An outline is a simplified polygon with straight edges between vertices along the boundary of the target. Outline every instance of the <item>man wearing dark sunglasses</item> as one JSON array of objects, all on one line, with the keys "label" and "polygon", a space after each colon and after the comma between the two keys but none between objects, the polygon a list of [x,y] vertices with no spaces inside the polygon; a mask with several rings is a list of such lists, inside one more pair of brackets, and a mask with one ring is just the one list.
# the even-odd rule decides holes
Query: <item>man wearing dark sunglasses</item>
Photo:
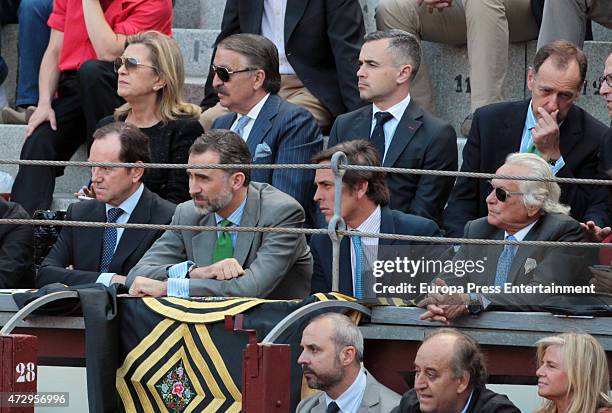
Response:
[{"label": "man wearing dark sunglasses", "polygon": [[[40,67],[39,98],[37,108],[30,118],[26,130],[26,139],[21,154],[21,159],[56,160],[68,160],[83,142],[91,145],[91,138],[97,122],[102,118],[111,114],[122,102],[117,93],[117,76],[113,69],[113,60],[123,53],[127,36],[148,30],[156,30],[171,35],[172,9],[172,0],[114,0],[110,1],[94,0],[54,0],[54,7],[48,22],[51,29],[50,39]],[[29,212],[51,208],[56,176],[63,174],[63,168],[35,166],[20,166],[10,198],[20,203]]]},{"label": "man wearing dark sunglasses", "polygon": [[[324,133],[328,133],[334,118],[361,105],[355,75],[359,49],[365,30],[361,6],[359,0],[226,0],[221,31],[215,42],[215,49],[223,39],[238,33],[251,33],[263,35],[274,43],[279,52],[281,83],[278,95],[290,102],[305,108],[312,113]],[[214,119],[225,113],[219,104],[213,85],[214,70],[211,66],[207,79],[202,107],[206,109],[200,120],[207,131]],[[211,60],[215,62],[215,52]]]},{"label": "man wearing dark sunglasses", "polygon": [[[522,294],[508,293],[505,286],[549,286],[553,284],[563,286],[583,286],[588,284],[587,267],[594,256],[587,255],[580,248],[542,247],[522,245],[489,246],[466,244],[461,246],[453,259],[454,262],[480,262],[483,267],[468,271],[464,274],[454,273],[443,274],[433,283],[441,292],[446,285],[465,287],[464,293],[457,294],[431,293],[418,305],[429,310],[420,318],[445,322],[464,314],[477,314],[490,306],[494,308],[513,307],[513,310],[532,311],[548,296],[535,290]],[[559,202],[561,190],[558,184],[553,182],[502,179],[497,177],[489,183],[489,191],[486,199],[488,212],[487,216],[468,222],[465,227],[463,238],[520,241],[555,241],[578,242],[586,240],[578,221],[568,216],[569,208]],[[499,175],[532,177],[549,180],[553,175],[548,164],[538,155],[526,153],[516,153],[508,156],[506,162],[495,173]]]},{"label": "man wearing dark sunglasses", "polygon": [[[254,164],[304,164],[309,162],[313,155],[322,149],[323,141],[316,121],[310,113],[303,108],[283,100],[278,94],[281,82],[279,71],[278,53],[275,45],[265,37],[252,34],[238,34],[226,38],[219,44],[212,68],[214,75],[213,84],[222,105],[232,112],[216,119],[212,125],[212,129],[230,129],[240,135],[248,144]],[[295,198],[307,212],[309,225],[313,222],[313,190],[314,170],[282,169],[257,169],[252,171],[252,181],[268,183]]]},{"label": "man wearing dark sunglasses", "polygon": [[[493,172],[502,165],[507,155],[514,152],[535,153],[550,164],[551,170],[556,177],[593,179],[599,176],[599,152],[607,127],[575,104],[582,91],[587,69],[587,56],[572,43],[565,41],[556,41],[539,49],[527,74],[527,85],[532,98],[522,101],[497,103],[480,108],[475,112],[472,127],[463,152],[462,172]],[[487,215],[486,199],[488,192],[485,180],[458,177],[443,215],[444,226],[449,236],[458,237],[462,235],[466,222]],[[561,201],[571,207],[571,216],[580,222],[587,223],[591,221],[598,226],[605,227],[610,223],[609,211],[606,204],[607,194],[606,188],[593,185],[562,184]]]}]

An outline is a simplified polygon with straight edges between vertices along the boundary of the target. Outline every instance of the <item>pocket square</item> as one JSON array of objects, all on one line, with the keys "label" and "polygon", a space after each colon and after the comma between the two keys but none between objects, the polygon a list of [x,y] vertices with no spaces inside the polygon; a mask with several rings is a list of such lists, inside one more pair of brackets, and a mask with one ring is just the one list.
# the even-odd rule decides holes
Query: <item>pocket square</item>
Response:
[{"label": "pocket square", "polygon": [[265,143],[261,143],[256,146],[255,153],[253,157],[253,161],[270,156],[272,153],[272,151],[268,144],[264,142]]},{"label": "pocket square", "polygon": [[526,274],[527,274],[532,271],[537,267],[537,262],[535,259],[531,258],[527,258],[524,265],[525,273]]}]

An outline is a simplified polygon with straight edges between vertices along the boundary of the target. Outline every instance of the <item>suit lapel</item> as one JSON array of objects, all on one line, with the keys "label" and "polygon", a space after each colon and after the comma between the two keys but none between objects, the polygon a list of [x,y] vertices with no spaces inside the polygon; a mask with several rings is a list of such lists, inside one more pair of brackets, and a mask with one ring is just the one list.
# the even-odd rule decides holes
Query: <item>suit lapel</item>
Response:
[{"label": "suit lapel", "polygon": [[418,120],[424,115],[422,109],[415,104],[413,100],[411,100],[402,117],[396,129],[385,157],[383,164],[386,167],[390,167],[394,165],[400,155],[405,149],[412,139],[422,124],[422,121]]},{"label": "suit lapel", "polygon": [[[100,268],[100,263],[103,240],[104,228],[83,227],[74,229],[75,239],[74,252],[75,250],[75,261],[79,256],[79,262],[81,259],[86,260],[88,256],[92,261],[91,266],[81,265],[84,268]],[[106,222],[106,215],[105,204],[100,202],[96,202],[95,207],[91,209],[90,213],[82,217],[82,221],[102,222]]]},{"label": "suit lapel", "polygon": [[560,129],[560,148],[561,154],[565,160],[571,158],[570,153],[580,141],[583,134],[578,109],[573,105]]},{"label": "suit lapel", "polygon": [[321,392],[317,399],[317,403],[315,406],[314,405],[310,411],[312,413],[324,413],[326,412],[326,408],[324,392]]},{"label": "suit lapel", "polygon": [[272,120],[278,113],[281,100],[277,95],[270,95],[258,115],[249,134],[247,142],[252,155],[255,156],[257,145],[263,141],[272,127]]},{"label": "suit lapel", "polygon": [[[257,226],[260,214],[260,194],[251,186],[249,186],[247,198],[240,225],[242,227],[255,227]],[[234,251],[234,257],[244,269],[246,260],[254,239],[254,232],[237,232],[236,243]]]},{"label": "suit lapel", "polygon": [[369,372],[366,372],[366,386],[364,394],[362,400],[361,404],[358,410],[358,413],[365,413],[370,412],[376,410],[373,408],[380,403],[380,390],[377,384],[374,380],[372,376],[370,376]]},{"label": "suit lapel", "polygon": [[509,116],[504,119],[503,126],[499,134],[499,139],[494,139],[494,144],[497,149],[490,154],[490,155],[494,157],[494,166],[493,171],[505,163],[505,159],[508,154],[520,151],[522,137],[522,133],[524,128],[529,101],[516,103],[516,110],[519,116]]},{"label": "suit lapel", "polygon": [[[393,220],[393,216],[391,210],[387,207],[381,207],[381,218],[380,231],[381,233],[394,234],[396,233],[395,224]],[[386,245],[391,245],[395,244],[396,240],[386,239],[379,239],[379,245],[383,246]],[[379,252],[378,256],[381,258]]]},{"label": "suit lapel", "polygon": [[[207,266],[213,264],[213,256],[217,238],[217,233],[213,231],[200,231],[192,237],[192,244],[194,260],[199,266]],[[215,217],[215,213],[211,213],[200,218],[197,225],[204,226],[216,226]]]},{"label": "suit lapel", "polygon": [[261,24],[264,7],[264,0],[248,0],[248,1],[239,1],[239,16],[248,16],[248,18],[242,19],[240,20],[241,31],[245,33],[250,33],[261,34]]},{"label": "suit lapel", "polygon": [[[348,236],[344,236],[341,241],[340,246],[340,256],[339,287],[340,292],[347,295],[353,296],[353,291],[352,268],[351,262],[350,243],[350,239]],[[334,280],[330,280],[330,288],[331,286]],[[347,263],[343,265],[342,263]],[[333,255],[332,260],[333,262]]]},{"label": "suit lapel", "polygon": [[[347,135],[351,137],[351,139],[357,139],[370,140],[371,131],[372,123],[372,105],[370,104],[359,110],[358,114],[352,123],[352,124]],[[338,142],[344,141],[343,137],[339,137]]]},{"label": "suit lapel", "polygon": [[[485,268],[482,279],[472,280],[480,285],[494,285],[495,281],[497,266],[501,253],[503,250],[503,246],[499,245],[489,245],[485,246],[479,245],[470,245],[471,248],[476,249],[475,256],[479,257],[487,257]],[[490,235],[490,239],[497,240],[503,240],[505,234],[503,230],[495,228],[494,232]],[[483,236],[478,236],[478,238],[488,239],[489,238],[488,234]]]},{"label": "suit lapel", "polygon": [[310,0],[287,0],[285,19],[284,35],[285,45],[288,44],[288,41],[292,34],[299,21],[302,17],[307,6]]},{"label": "suit lapel", "polygon": [[218,129],[230,129],[232,125],[235,121],[237,117],[237,113],[232,113],[228,116],[224,116],[220,118],[219,123],[220,124],[216,125]]},{"label": "suit lapel", "polygon": [[[515,283],[520,277],[521,273],[525,274],[524,264],[529,257],[533,255],[537,248],[542,248],[544,247],[522,246],[518,248],[518,249],[512,261],[508,276],[507,283]],[[530,241],[539,239],[540,230],[543,218],[540,218],[538,222],[534,225],[524,238],[524,241]]]},{"label": "suit lapel", "polygon": [[[108,268],[115,269],[115,271],[119,271],[125,261],[140,244],[147,234],[149,232],[144,230],[125,229],[114,254],[111,262]],[[150,222],[151,212],[151,194],[148,189],[145,188],[134,210],[130,216],[128,223],[146,223]]]}]

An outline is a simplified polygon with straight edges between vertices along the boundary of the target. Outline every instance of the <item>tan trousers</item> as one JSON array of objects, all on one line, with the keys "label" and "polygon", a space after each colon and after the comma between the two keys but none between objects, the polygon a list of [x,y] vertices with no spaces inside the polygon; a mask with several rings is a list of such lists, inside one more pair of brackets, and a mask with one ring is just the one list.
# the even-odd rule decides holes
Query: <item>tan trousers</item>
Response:
[{"label": "tan trousers", "polygon": [[[295,75],[281,75],[281,87],[278,95],[285,100],[308,110],[316,120],[323,133],[327,134],[331,128],[332,122],[332,114],[323,106],[319,100],[306,89],[300,79]],[[205,130],[209,130],[214,120],[218,117],[230,112],[218,103],[215,106],[207,110],[201,115],[200,122],[203,126]]]},{"label": "tan trousers", "polygon": [[[530,0],[454,0],[451,7],[429,14],[425,5],[418,6],[417,0],[380,0],[376,15],[378,30],[394,28],[401,29],[414,34],[423,40],[453,45],[462,45],[467,43],[470,66],[471,90],[471,111],[487,104],[503,100],[502,91],[508,64],[508,42],[520,42],[536,39],[538,35],[538,28],[530,7]],[[417,103],[431,111],[435,108],[431,85],[426,66],[422,60],[421,66],[411,86],[411,95]]]}]

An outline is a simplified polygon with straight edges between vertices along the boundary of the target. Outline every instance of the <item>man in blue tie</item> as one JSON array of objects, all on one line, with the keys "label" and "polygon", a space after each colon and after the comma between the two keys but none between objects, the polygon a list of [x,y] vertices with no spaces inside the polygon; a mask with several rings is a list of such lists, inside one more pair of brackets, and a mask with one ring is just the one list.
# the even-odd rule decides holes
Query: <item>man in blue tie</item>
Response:
[{"label": "man in blue tie", "polygon": [[[429,219],[389,209],[389,190],[387,186],[385,173],[348,170],[343,174],[342,203],[341,214],[349,229],[363,232],[388,233],[409,235],[438,236],[439,232],[436,224]],[[372,298],[375,294],[372,283],[366,279],[371,273],[373,261],[379,258],[379,246],[390,250],[393,246],[408,245],[412,243],[404,241],[355,236],[342,238],[340,249],[340,269],[339,292],[359,298]],[[326,235],[314,235],[311,239],[311,249],[314,260],[314,267],[311,288],[312,293],[332,291],[332,248],[330,238]],[[345,153],[350,165],[380,166],[380,158],[373,144],[363,140],[343,142],[318,154],[313,159],[313,163],[329,164],[334,152],[341,151]],[[317,169],[315,178],[316,192],[314,198],[328,223],[334,213],[335,189],[334,175],[330,169]]]},{"label": "man in blue tie", "polygon": [[[541,303],[549,294],[541,286],[580,286],[588,284],[587,266],[591,257],[579,248],[520,246],[509,244],[502,246],[489,246],[466,244],[460,247],[453,259],[456,269],[462,268],[462,272],[447,272],[434,281],[435,290],[418,304],[428,310],[420,318],[445,322],[463,314],[477,314],[486,309],[510,307],[524,311],[529,311]],[[570,208],[559,203],[561,188],[554,182],[499,179],[491,180],[487,198],[488,216],[467,222],[463,238],[521,241],[554,241],[577,242],[584,241],[584,235],[579,223],[568,215]],[[499,175],[520,176],[550,179],[553,175],[548,163],[539,156],[531,153],[516,153],[508,156],[505,163],[495,173]],[[448,287],[461,287],[457,294],[449,294]],[[512,286],[523,286],[519,293],[511,289]],[[473,264],[471,269],[467,270],[469,263]]]},{"label": "man in blue tie", "polygon": [[[37,287],[56,282],[71,285],[99,282],[108,285],[115,283],[124,283],[127,274],[163,231],[114,228],[88,228],[64,227],[57,241],[43,262],[37,276],[36,283]],[[104,167],[92,167],[92,186],[96,199],[70,204],[65,220],[81,221],[152,224],[169,224],[176,205],[160,198],[142,185],[143,168]],[[150,158],[148,137],[137,128],[128,123],[116,122],[105,126],[95,131],[89,159],[93,162],[112,162],[149,163]]]},{"label": "man in blue tie", "polygon": [[[316,120],[306,109],[283,100],[278,94],[281,82],[278,51],[273,42],[262,36],[253,34],[237,34],[226,38],[219,43],[212,66],[214,75],[212,84],[219,98],[221,105],[233,112],[218,118],[212,124],[211,129],[229,129],[241,136],[250,149],[252,164],[304,164],[323,147],[323,140]],[[255,169],[251,171],[253,181],[270,184],[295,198],[302,205],[309,218],[313,210],[311,182],[314,176],[313,170],[299,169]]]}]

